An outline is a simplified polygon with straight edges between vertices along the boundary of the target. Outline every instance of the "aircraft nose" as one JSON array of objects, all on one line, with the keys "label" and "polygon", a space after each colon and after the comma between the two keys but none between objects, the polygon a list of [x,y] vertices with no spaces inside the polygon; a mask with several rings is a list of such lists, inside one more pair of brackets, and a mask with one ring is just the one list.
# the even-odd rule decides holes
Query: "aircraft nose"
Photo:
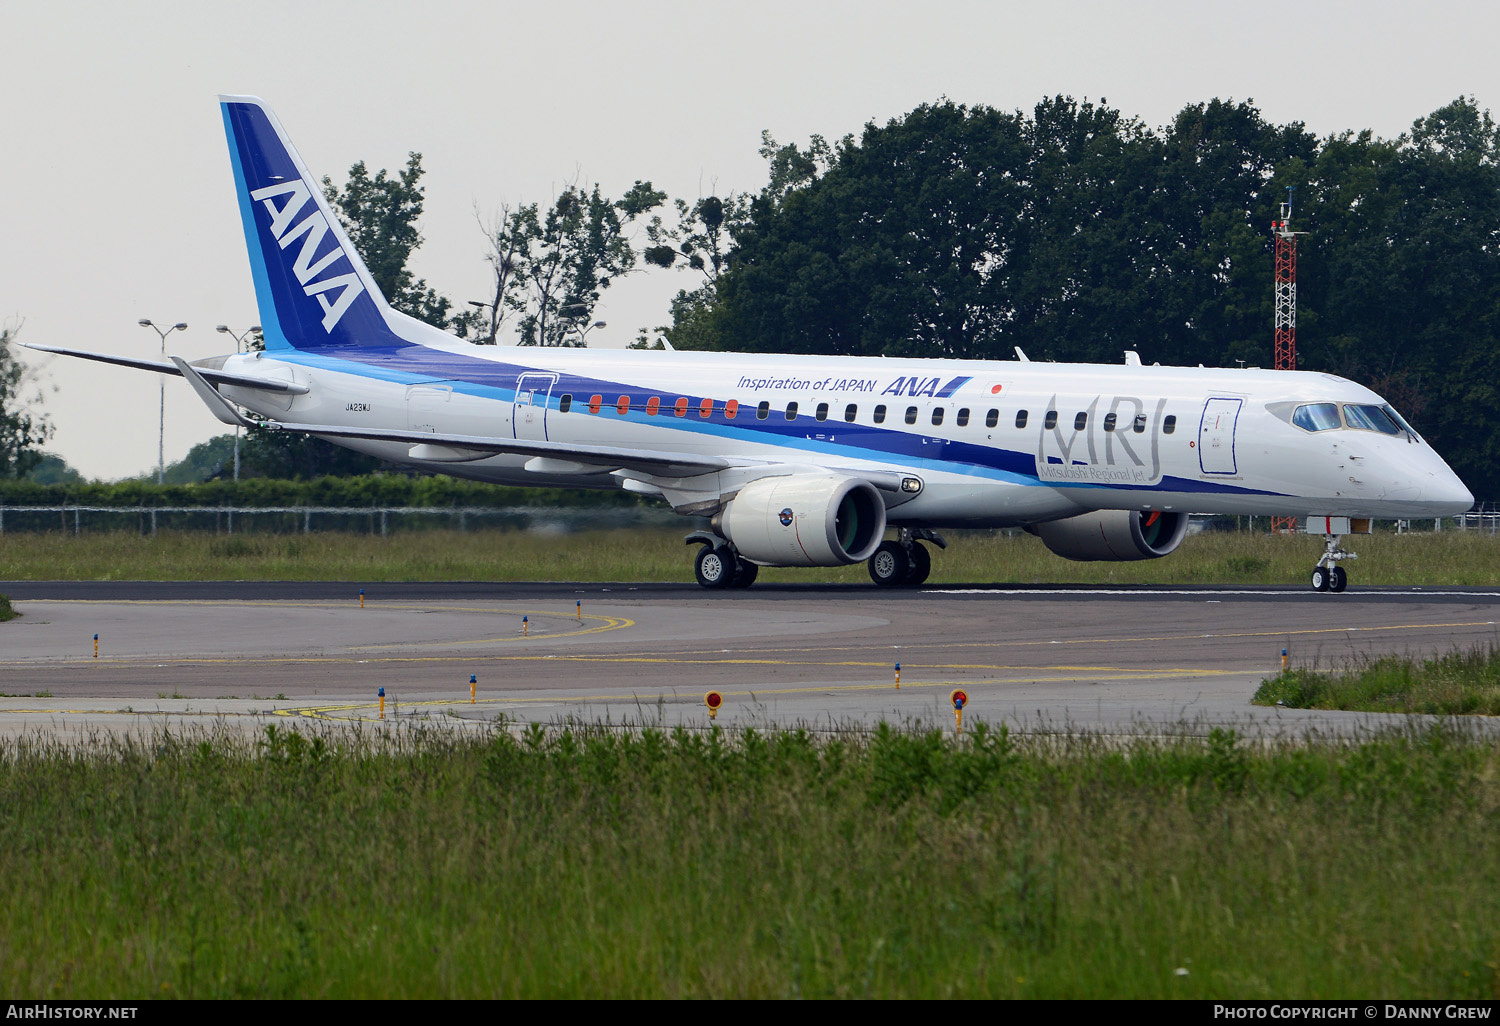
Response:
[{"label": "aircraft nose", "polygon": [[1439,465],[1429,471],[1428,479],[1422,487],[1422,501],[1434,508],[1434,515],[1450,516],[1460,514],[1470,509],[1474,503],[1474,497],[1458,476],[1439,458],[1433,457]]}]

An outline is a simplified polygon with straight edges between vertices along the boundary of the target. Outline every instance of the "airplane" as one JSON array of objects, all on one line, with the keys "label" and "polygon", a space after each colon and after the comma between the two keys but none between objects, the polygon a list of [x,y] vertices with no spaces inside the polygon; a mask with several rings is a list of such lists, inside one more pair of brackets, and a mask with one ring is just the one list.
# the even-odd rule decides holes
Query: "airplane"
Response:
[{"label": "airplane", "polygon": [[1347,584],[1343,536],[1369,532],[1372,518],[1435,518],[1466,512],[1474,498],[1446,463],[1382,397],[1350,380],[1321,372],[1146,366],[1133,351],[1118,365],[1031,362],[1018,347],[1015,362],[477,346],[390,308],[270,107],[256,97],[219,97],[264,338],[264,351],[169,363],[33,343],[34,349],[182,376],[222,422],[247,428],[304,433],[418,469],[510,485],[620,489],[664,499],[677,513],[709,519],[709,529],[691,532],[697,581],[705,588],[748,587],[761,568],[866,564],[877,586],[916,586],[928,579],[932,561],[924,542],[947,548],[939,528],[1025,528],[1059,556],[1077,560],[1136,560],[1167,556],[1182,542],[1192,513],[1295,516],[1326,545],[1309,578],[1314,591],[1342,592]]}]

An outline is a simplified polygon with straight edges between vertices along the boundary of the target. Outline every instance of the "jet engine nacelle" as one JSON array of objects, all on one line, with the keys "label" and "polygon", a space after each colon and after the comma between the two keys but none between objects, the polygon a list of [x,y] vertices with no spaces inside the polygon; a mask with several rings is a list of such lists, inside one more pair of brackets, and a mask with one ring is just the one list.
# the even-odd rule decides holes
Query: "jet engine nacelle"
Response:
[{"label": "jet engine nacelle", "polygon": [[1176,549],[1185,535],[1188,527],[1188,516],[1183,513],[1114,510],[1100,511],[1051,522],[1036,524],[1033,529],[1050,551],[1065,558],[1081,561],[1128,561],[1163,557]]},{"label": "jet engine nacelle", "polygon": [[836,566],[860,562],[870,557],[881,541],[886,527],[886,507],[876,488],[867,481],[837,475],[798,474],[760,479],[744,486],[721,513],[718,527],[744,558],[764,566]]}]

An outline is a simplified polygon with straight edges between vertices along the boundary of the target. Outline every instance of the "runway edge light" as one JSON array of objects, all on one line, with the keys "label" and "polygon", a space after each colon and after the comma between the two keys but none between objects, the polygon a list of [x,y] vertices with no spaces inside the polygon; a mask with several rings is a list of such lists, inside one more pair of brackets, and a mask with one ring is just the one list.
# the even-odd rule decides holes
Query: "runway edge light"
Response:
[{"label": "runway edge light", "polygon": [[721,693],[717,691],[708,691],[704,697],[704,702],[709,711],[710,720],[715,720],[717,712],[723,701]]}]

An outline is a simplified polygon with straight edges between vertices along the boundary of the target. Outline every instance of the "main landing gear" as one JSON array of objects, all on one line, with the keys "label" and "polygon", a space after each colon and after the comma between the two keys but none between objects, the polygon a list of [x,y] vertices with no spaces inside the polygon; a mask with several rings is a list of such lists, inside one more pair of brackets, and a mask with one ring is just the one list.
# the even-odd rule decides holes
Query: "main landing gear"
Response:
[{"label": "main landing gear", "polygon": [[898,528],[896,539],[882,542],[867,562],[868,572],[873,582],[881,587],[918,586],[927,580],[931,570],[931,558],[926,548],[918,542],[927,539],[945,550],[947,544],[937,533],[924,529]]},{"label": "main landing gear", "polygon": [[1311,571],[1310,582],[1314,591],[1339,593],[1344,591],[1347,586],[1347,574],[1344,568],[1338,565],[1338,560],[1357,558],[1357,554],[1343,550],[1340,546],[1341,535],[1325,535],[1325,552]]},{"label": "main landing gear", "polygon": [[700,549],[695,559],[695,574],[699,585],[711,589],[749,587],[757,579],[759,566],[744,560],[730,542],[711,533],[699,531],[688,535],[686,544],[701,544]]}]

